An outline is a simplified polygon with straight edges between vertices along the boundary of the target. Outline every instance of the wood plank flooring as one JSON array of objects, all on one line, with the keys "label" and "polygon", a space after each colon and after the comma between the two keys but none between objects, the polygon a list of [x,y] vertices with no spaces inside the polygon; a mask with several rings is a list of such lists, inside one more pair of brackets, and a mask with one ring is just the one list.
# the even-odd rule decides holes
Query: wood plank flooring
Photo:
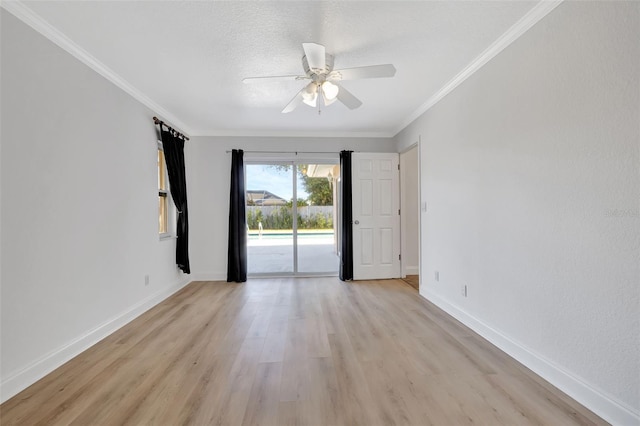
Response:
[{"label": "wood plank flooring", "polygon": [[0,406],[2,425],[454,425],[591,425],[605,422],[419,296],[415,290],[399,280],[342,283],[336,278],[255,279],[245,283],[195,282]]},{"label": "wood plank flooring", "polygon": [[419,290],[419,275],[408,275],[402,280],[405,282],[409,285],[417,290]]}]

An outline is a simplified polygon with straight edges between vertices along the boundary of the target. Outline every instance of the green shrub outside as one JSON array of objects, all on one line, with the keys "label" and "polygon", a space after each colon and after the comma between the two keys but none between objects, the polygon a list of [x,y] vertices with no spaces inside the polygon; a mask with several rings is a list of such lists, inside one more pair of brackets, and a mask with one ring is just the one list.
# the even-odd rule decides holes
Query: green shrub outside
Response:
[{"label": "green shrub outside", "polygon": [[[293,228],[292,211],[291,207],[284,206],[280,206],[267,215],[263,215],[263,212],[259,210],[247,210],[247,224],[250,229],[258,229],[258,223],[261,222],[264,229],[284,230]],[[303,217],[298,213],[298,229],[333,229],[333,218],[331,214],[316,213],[307,217]]]}]

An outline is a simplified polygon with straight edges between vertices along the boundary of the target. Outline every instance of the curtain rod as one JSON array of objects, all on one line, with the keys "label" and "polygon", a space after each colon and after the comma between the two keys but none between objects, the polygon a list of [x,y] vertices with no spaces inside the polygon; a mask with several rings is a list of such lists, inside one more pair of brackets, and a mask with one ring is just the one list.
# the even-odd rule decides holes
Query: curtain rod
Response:
[{"label": "curtain rod", "polygon": [[182,133],[176,130],[154,116],[153,120],[155,124],[160,126],[161,130],[163,125],[171,132],[175,133],[178,136],[183,138],[184,139],[189,140],[190,138]]},{"label": "curtain rod", "polygon": [[[245,149],[244,153],[261,154],[296,154],[294,155],[303,154],[338,154],[338,152],[332,152],[334,151],[329,152],[325,151],[326,152],[322,152],[300,151],[246,151]],[[231,153],[233,151],[229,150],[224,151],[227,153]]]}]

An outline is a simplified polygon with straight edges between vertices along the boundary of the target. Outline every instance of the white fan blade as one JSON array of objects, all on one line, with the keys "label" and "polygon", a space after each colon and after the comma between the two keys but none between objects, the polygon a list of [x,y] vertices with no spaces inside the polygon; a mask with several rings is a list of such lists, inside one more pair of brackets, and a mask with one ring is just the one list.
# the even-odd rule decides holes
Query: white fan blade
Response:
[{"label": "white fan blade", "polygon": [[298,92],[295,96],[285,107],[282,111],[282,113],[288,113],[292,111],[298,107],[303,101],[303,95],[302,95],[306,88],[306,85],[305,88],[304,88]]},{"label": "white fan blade", "polygon": [[349,80],[371,78],[377,78],[392,77],[395,75],[396,71],[395,67],[391,64],[385,64],[379,65],[358,67],[339,70],[335,70],[331,72],[328,79],[333,80]]},{"label": "white fan blade", "polygon": [[362,105],[362,102],[352,94],[346,90],[342,85],[338,85],[339,89],[338,96],[337,94],[337,99],[350,109],[355,109]]},{"label": "white fan blade", "polygon": [[273,81],[295,81],[307,79],[309,78],[306,76],[286,75],[288,76],[274,76],[256,77],[244,78],[242,83],[255,83]]},{"label": "white fan blade", "polygon": [[321,70],[325,69],[326,61],[326,56],[325,47],[322,45],[314,43],[302,43],[308,64],[310,69],[316,69]]}]

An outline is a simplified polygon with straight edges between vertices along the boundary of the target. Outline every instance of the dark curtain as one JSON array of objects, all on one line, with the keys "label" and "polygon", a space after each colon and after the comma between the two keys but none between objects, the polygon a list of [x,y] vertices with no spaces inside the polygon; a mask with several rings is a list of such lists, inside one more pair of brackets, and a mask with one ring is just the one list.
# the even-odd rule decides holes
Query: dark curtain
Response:
[{"label": "dark curtain", "polygon": [[247,274],[247,232],[245,198],[245,187],[243,157],[243,150],[237,150],[233,149],[232,155],[229,219],[228,260],[227,282],[245,282]]},{"label": "dark curtain", "polygon": [[342,281],[353,280],[353,244],[352,221],[353,217],[352,206],[352,174],[351,151],[341,151],[340,156],[341,196],[340,204],[342,221],[339,226],[341,227],[341,249],[339,277]]},{"label": "dark curtain", "polygon": [[172,132],[162,130],[161,134],[164,153],[169,179],[170,192],[177,210],[177,233],[176,256],[176,263],[183,272],[189,274],[190,270],[188,243],[188,233],[189,228],[185,169],[184,148],[185,140],[176,136]]}]

